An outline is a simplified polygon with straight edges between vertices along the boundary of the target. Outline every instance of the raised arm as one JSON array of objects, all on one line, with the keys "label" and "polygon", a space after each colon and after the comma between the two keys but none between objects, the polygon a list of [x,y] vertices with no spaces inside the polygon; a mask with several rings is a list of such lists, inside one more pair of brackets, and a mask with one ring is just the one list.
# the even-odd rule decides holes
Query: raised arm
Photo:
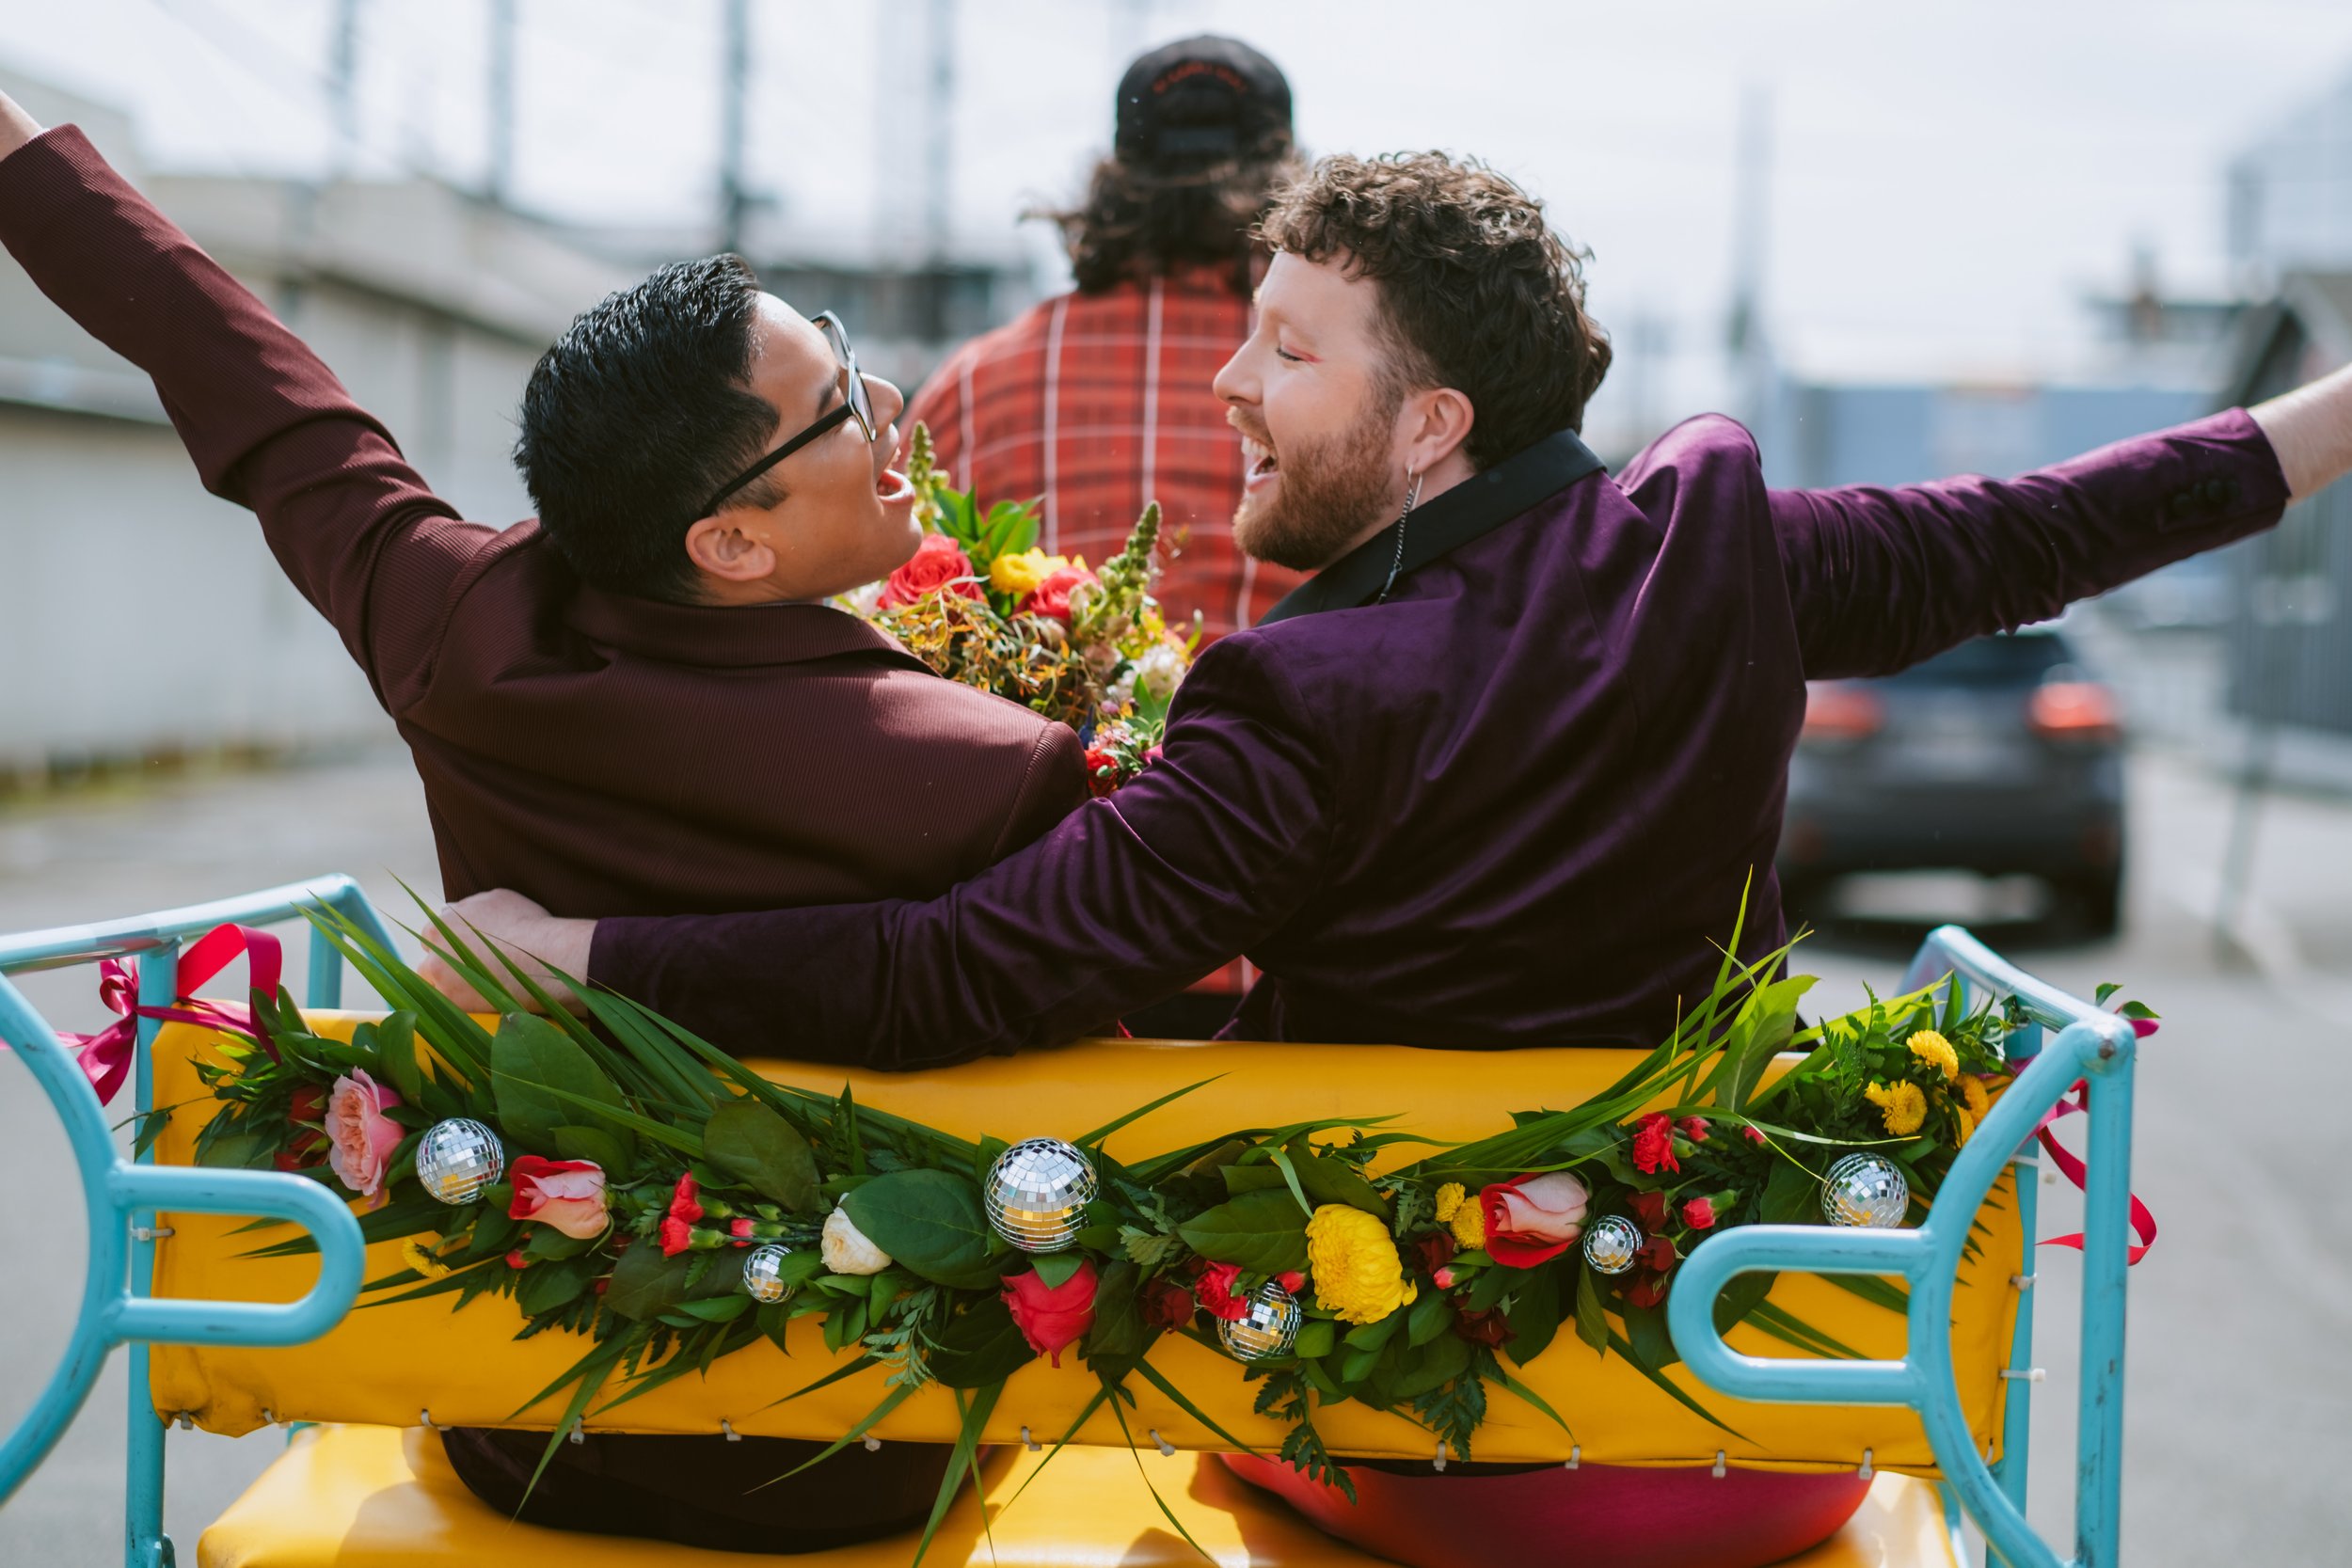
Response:
[{"label": "raised arm", "polygon": [[307,599],[334,625],[387,706],[396,712],[417,693],[449,595],[495,531],[460,521],[405,462],[389,433],[351,400],[333,374],[255,298],[114,172],[76,128],[43,131],[19,107],[0,94],[0,239],[47,296],[93,336],[150,374],[208,490],[256,511],[275,557]]},{"label": "raised arm", "polygon": [[1272,932],[1315,886],[1330,832],[1322,782],[1329,763],[1300,701],[1271,657],[1247,641],[1229,639],[1205,653],[1181,691],[1161,760],[1112,797],[1088,804],[1038,842],[940,898],[731,915],[556,921],[505,894],[481,895],[455,907],[488,935],[594,980],[659,1010],[731,1050],[909,1070],[1071,1038],[1178,990]]},{"label": "raised arm", "polygon": [[[1807,677],[1827,678],[1891,673],[1978,635],[2049,619],[2072,602],[2106,591],[2175,561],[2233,541],[2275,524],[2289,498],[2289,481],[2258,418],[2234,410],[2161,433],[2118,443],[2062,465],[2001,481],[1970,477],[1910,486],[1771,492],[1769,501]],[[2311,445],[2334,451],[2327,437],[2313,433]],[[2305,471],[2314,479],[2326,466],[2313,460]],[[2352,454],[2339,452],[2338,472]]]}]

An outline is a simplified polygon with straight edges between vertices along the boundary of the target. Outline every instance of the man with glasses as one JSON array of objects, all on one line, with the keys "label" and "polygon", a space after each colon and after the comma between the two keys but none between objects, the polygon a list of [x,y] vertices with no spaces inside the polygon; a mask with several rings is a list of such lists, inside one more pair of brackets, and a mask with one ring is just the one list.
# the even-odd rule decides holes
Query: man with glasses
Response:
[{"label": "man with glasses", "polygon": [[[0,239],[42,290],[87,330],[151,374],[208,489],[252,509],[286,574],[342,635],[415,755],[450,895],[509,884],[561,911],[707,911],[939,893],[1042,832],[1087,797],[1075,735],[1012,704],[937,678],[889,639],[823,600],[888,574],[917,546],[911,485],[888,466],[902,400],[897,388],[860,374],[836,320],[803,320],[726,255],[667,267],[581,314],[538,363],[523,397],[516,458],[541,516],[503,531],[458,519],[325,367],[254,298],[114,173],[75,129],[40,129],[0,94]],[[534,1522],[735,1549],[818,1550],[918,1525],[934,1497],[946,1451],[901,1445],[851,1449],[787,1481],[753,1492],[813,1455],[816,1445],[709,1437],[619,1437],[563,1445],[522,1512]],[[468,1484],[512,1513],[545,1442],[542,1433],[451,1433],[448,1450]]]}]

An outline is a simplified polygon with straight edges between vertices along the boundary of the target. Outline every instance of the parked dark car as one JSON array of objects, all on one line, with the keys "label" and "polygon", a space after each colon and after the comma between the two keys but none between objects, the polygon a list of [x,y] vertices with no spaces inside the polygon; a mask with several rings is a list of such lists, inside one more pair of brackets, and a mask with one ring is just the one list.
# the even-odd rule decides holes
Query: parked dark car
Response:
[{"label": "parked dark car", "polygon": [[2052,887],[2058,911],[2088,931],[2106,935],[2118,927],[2124,864],[2122,738],[2117,704],[2110,689],[2086,673],[2067,638],[2053,626],[1974,640],[1893,677],[1812,684],[1803,735],[1789,771],[1789,792],[1778,863],[1790,917],[1820,920],[1836,879],[1856,873],[1933,869],[2041,877]]}]

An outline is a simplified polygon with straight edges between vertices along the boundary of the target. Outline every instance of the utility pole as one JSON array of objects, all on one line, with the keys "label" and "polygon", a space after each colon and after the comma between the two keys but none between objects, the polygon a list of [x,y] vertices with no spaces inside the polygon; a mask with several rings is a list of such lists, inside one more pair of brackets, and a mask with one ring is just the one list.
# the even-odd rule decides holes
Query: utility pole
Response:
[{"label": "utility pole", "polygon": [[739,253],[743,244],[746,218],[753,202],[745,182],[750,30],[748,0],[723,0],[721,152],[720,166],[721,249]]},{"label": "utility pole", "polygon": [[1740,413],[1752,428],[1763,419],[1770,392],[1771,355],[1762,318],[1769,244],[1773,111],[1771,88],[1751,83],[1741,96],[1736,160],[1732,300],[1725,341]]},{"label": "utility pole", "polygon": [[930,0],[927,31],[930,83],[926,103],[923,234],[926,261],[935,270],[945,266],[950,246],[953,206],[953,141],[955,123],[955,58],[956,0]]},{"label": "utility pole", "polygon": [[338,0],[329,67],[330,99],[337,142],[332,161],[338,169],[349,166],[358,147],[359,134],[357,91],[361,0]]},{"label": "utility pole", "polygon": [[504,206],[512,203],[515,165],[516,113],[516,55],[518,0],[489,0],[488,76],[489,162],[485,193],[494,203]]}]

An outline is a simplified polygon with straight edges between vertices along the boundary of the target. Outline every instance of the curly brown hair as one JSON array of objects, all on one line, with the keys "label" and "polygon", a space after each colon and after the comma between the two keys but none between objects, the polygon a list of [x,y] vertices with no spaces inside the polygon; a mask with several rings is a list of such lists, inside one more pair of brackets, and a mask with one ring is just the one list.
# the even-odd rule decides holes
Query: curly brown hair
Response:
[{"label": "curly brown hair", "polygon": [[1565,242],[1546,224],[1541,202],[1482,163],[1432,151],[1375,157],[1327,156],[1279,195],[1259,229],[1267,245],[1311,261],[1341,261],[1351,274],[1378,283],[1382,327],[1399,355],[1398,375],[1407,386],[1454,388],[1469,397],[1476,416],[1464,450],[1482,470],[1563,428],[1581,429],[1585,404],[1601,383],[1613,357],[1610,341],[1585,309],[1581,265],[1590,253]]},{"label": "curly brown hair", "polygon": [[1304,167],[1285,135],[1244,157],[1194,172],[1159,172],[1109,155],[1094,166],[1085,197],[1072,208],[1041,210],[1025,215],[1048,218],[1060,228],[1078,289],[1090,293],[1188,266],[1225,265],[1235,292],[1246,295],[1253,289],[1252,262],[1264,253],[1255,231],[1279,188],[1302,174]]}]

